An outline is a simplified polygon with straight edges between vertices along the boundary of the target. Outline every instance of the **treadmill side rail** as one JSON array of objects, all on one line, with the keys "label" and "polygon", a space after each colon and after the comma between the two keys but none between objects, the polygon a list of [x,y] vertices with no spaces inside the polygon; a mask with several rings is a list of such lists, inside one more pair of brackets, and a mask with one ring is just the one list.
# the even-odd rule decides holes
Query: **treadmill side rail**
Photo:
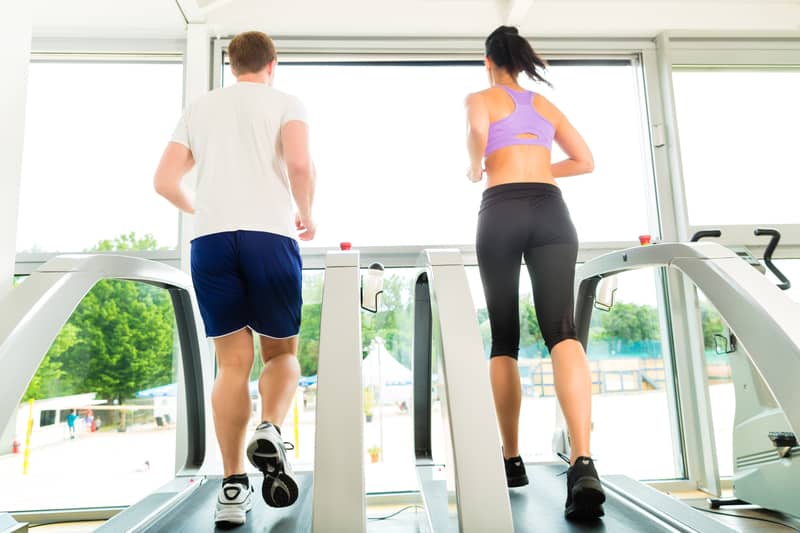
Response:
[{"label": "treadmill side rail", "polygon": [[354,533],[366,531],[366,514],[364,468],[364,430],[360,307],[359,262],[358,251],[329,252],[326,261],[320,333],[317,392],[312,530],[323,531]]},{"label": "treadmill side rail", "polygon": [[[438,321],[442,347],[442,364],[447,405],[443,406],[449,416],[450,438],[452,450],[459,524],[459,530],[466,533],[490,531],[497,532],[513,532],[513,523],[485,356],[469,285],[460,254],[453,250],[426,250],[425,257],[429,274],[429,286],[434,320]],[[425,468],[418,459],[416,468]],[[430,388],[430,373],[426,377]]]}]

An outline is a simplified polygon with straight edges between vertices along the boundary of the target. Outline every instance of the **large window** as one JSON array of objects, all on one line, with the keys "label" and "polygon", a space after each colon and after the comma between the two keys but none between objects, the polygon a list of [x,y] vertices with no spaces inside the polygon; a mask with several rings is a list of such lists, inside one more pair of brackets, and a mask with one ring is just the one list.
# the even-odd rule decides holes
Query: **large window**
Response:
[{"label": "large window", "polygon": [[[465,95],[488,87],[484,66],[478,63],[396,65],[392,64],[342,65],[344,64],[279,64],[274,87],[299,96],[310,110],[312,151],[319,174],[316,214],[320,227],[314,245],[331,245],[347,239],[359,245],[448,244],[473,244],[477,213],[483,186],[470,183],[465,177],[467,165],[463,102]],[[637,235],[648,232],[645,188],[652,169],[641,137],[643,116],[635,68],[628,59],[609,62],[555,62],[547,75],[555,89],[522,82],[553,100],[585,136],[594,154],[597,167],[592,175],[561,180],[581,241],[634,240]],[[236,82],[226,67],[223,85]],[[553,159],[564,157],[556,148]]]},{"label": "large window", "polygon": [[676,67],[673,76],[689,221],[693,225],[798,223],[797,199],[800,194],[796,156],[799,137],[796,125],[800,120],[800,67],[767,70],[741,69],[683,69]]},{"label": "large window", "polygon": [[[592,378],[593,405],[592,453],[601,460],[605,471],[622,473],[638,479],[676,478],[682,475],[679,466],[680,449],[674,446],[678,440],[672,431],[673,425],[670,412],[674,409],[670,392],[671,358],[668,346],[664,346],[657,306],[657,273],[650,268],[616,275],[618,286],[614,305],[608,313],[596,310],[592,314],[587,352]],[[552,440],[557,421],[558,402],[555,394],[553,366],[538,325],[527,270],[521,271],[520,308],[521,327],[519,365],[523,394],[520,424],[520,450],[525,461],[549,461],[553,459]],[[472,289],[486,352],[490,351],[491,333],[477,269],[470,269]],[[647,434],[648,447],[619,447],[620,438],[631,443],[639,440]]]},{"label": "large window", "polygon": [[[52,344],[25,392],[22,403],[9,421],[12,439],[20,446],[0,450],[0,511],[12,511],[131,505],[173,478],[175,472],[176,420],[184,414],[178,410],[175,386],[179,353],[172,302],[167,290],[132,281],[102,280],[86,295]],[[26,462],[25,440],[30,442]],[[30,422],[30,438],[25,439]]]},{"label": "large window", "polygon": [[17,251],[58,252],[87,250],[99,241],[134,232],[139,235],[152,235],[159,247],[176,248],[178,233],[178,211],[153,192],[152,175],[181,111],[183,78],[181,63],[32,62],[29,73],[25,137],[17,246]]},{"label": "large window", "polygon": [[700,307],[704,349],[703,355],[706,365],[709,395],[711,407],[719,475],[725,477],[733,475],[733,434],[735,407],[735,394],[732,371],[729,356],[724,353],[725,341],[730,332],[719,313],[699,288],[697,291]]}]

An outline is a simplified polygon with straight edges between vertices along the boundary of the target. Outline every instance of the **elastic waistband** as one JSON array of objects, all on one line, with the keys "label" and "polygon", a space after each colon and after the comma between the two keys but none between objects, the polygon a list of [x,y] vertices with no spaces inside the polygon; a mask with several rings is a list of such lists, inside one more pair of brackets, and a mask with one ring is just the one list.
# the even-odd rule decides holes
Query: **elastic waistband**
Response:
[{"label": "elastic waistband", "polygon": [[513,182],[490,187],[483,191],[482,201],[493,200],[519,198],[523,198],[541,195],[561,195],[561,191],[559,187],[552,184],[540,182]]}]

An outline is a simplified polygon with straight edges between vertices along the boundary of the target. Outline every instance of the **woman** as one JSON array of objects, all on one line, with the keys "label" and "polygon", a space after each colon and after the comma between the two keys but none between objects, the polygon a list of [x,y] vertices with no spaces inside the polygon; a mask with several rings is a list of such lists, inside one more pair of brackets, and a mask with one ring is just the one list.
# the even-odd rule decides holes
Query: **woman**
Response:
[{"label": "woman", "polygon": [[[592,155],[583,138],[556,106],[540,95],[524,90],[516,80],[521,71],[534,80],[547,83],[542,74],[545,64],[514,27],[500,26],[486,40],[486,64],[491,88],[467,96],[469,169],[468,176],[473,182],[480,182],[486,172],[487,185],[480,208],[477,235],[477,256],[488,309],[492,336],[490,375],[502,440],[508,486],[526,486],[528,479],[518,449],[518,429],[521,400],[521,388],[517,362],[519,339],[518,291],[521,259],[525,259],[532,285],[537,318],[553,362],[556,393],[566,420],[571,440],[570,466],[567,473],[566,517],[572,519],[592,519],[603,515],[604,494],[591,458],[589,443],[591,416],[591,377],[584,351],[576,336],[573,313],[574,271],[578,248],[577,235],[555,178],[584,174],[593,171]],[[551,141],[556,142],[569,158],[551,165]]]}]

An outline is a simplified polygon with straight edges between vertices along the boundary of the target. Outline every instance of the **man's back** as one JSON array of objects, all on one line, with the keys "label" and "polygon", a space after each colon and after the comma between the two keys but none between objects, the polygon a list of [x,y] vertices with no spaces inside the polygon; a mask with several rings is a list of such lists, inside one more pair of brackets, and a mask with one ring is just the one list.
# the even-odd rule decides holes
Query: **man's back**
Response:
[{"label": "man's back", "polygon": [[[316,177],[309,149],[309,136],[305,110],[297,98],[271,88],[277,61],[273,42],[262,32],[245,32],[231,39],[227,52],[238,84],[206,95],[188,107],[163,155],[153,181],[156,191],[184,212],[195,215],[195,231],[191,246],[191,275],[206,335],[213,339],[218,370],[211,397],[215,430],[223,463],[223,476],[214,513],[215,525],[225,528],[245,524],[255,490],[244,468],[244,440],[252,409],[248,389],[255,352],[254,337],[258,338],[263,365],[259,382],[261,401],[260,423],[247,446],[247,457],[264,475],[261,492],[266,505],[283,508],[295,502],[300,494],[279,430],[295,397],[300,371],[297,356],[302,304],[302,260],[297,240],[313,240],[316,230],[312,212]],[[193,202],[181,185],[181,178],[195,165],[198,171],[197,196]]]},{"label": "man's back", "polygon": [[198,172],[195,206],[195,237],[226,231],[243,230],[263,231],[295,238],[291,191],[281,148],[281,126],[292,120],[307,121],[304,107],[297,98],[261,83],[240,82],[233,86],[213,91],[192,104],[178,125],[172,139],[191,149]]}]

